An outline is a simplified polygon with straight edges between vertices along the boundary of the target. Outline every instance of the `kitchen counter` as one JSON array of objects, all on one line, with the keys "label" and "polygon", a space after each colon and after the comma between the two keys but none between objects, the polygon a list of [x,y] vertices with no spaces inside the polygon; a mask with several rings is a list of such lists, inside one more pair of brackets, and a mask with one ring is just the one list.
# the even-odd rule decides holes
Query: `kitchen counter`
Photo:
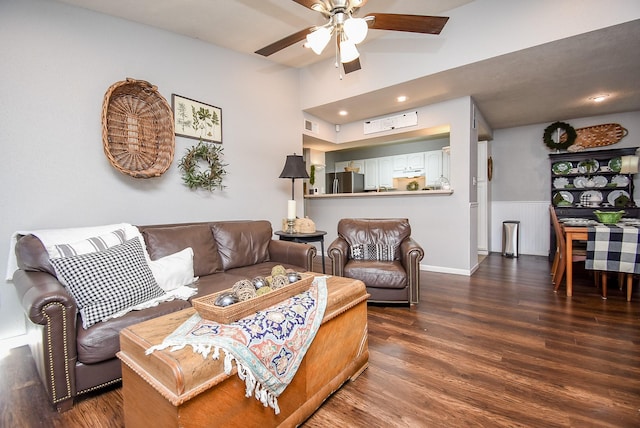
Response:
[{"label": "kitchen counter", "polygon": [[436,196],[451,195],[454,190],[428,190],[406,191],[399,191],[382,191],[378,192],[374,191],[351,193],[325,194],[307,195],[304,196],[305,199],[316,199],[339,198],[359,198],[401,196]]}]

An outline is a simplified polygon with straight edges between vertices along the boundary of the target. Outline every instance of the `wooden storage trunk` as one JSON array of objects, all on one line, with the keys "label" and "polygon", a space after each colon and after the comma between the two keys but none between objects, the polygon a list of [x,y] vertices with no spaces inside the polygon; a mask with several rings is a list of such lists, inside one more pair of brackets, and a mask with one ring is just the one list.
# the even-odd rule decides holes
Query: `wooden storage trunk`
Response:
[{"label": "wooden storage trunk", "polygon": [[354,379],[368,366],[367,316],[367,293],[362,281],[330,276],[327,280],[328,302],[322,324],[294,379],[278,399],[281,413],[277,416],[272,408],[265,407],[253,397],[245,398],[245,384],[237,376],[235,366],[230,376],[224,373],[223,360],[204,359],[189,347],[173,352],[168,349],[145,355],[146,349],[159,343],[196,312],[192,308],[147,321],[122,330],[120,335],[121,349],[118,355],[122,362],[125,423],[126,427],[183,427],[234,426],[253,427],[296,426],[308,418],[324,401],[348,379]]}]

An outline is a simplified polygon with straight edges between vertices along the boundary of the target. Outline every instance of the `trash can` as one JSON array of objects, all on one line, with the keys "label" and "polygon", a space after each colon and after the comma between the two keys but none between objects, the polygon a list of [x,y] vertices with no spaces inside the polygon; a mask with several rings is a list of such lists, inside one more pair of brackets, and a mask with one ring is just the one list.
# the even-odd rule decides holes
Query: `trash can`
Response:
[{"label": "trash can", "polygon": [[505,257],[518,257],[519,251],[519,225],[520,221],[507,220],[503,222],[502,247],[502,255]]}]

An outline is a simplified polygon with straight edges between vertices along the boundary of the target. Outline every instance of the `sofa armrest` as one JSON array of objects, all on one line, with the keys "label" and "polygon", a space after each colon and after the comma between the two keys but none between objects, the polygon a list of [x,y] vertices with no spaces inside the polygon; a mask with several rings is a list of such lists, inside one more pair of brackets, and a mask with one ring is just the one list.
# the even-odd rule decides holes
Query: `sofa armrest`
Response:
[{"label": "sofa armrest", "polygon": [[424,251],[420,245],[412,238],[408,237],[400,244],[401,262],[407,274],[407,282],[409,287],[410,303],[415,304],[419,302],[420,276],[420,262],[424,256]]},{"label": "sofa armrest", "polygon": [[338,236],[330,245],[328,249],[328,255],[332,262],[332,274],[335,276],[344,276],[344,268],[347,262],[348,258],[349,246],[346,240],[342,237]]},{"label": "sofa armrest", "polygon": [[77,311],[76,302],[61,283],[53,276],[44,272],[17,270],[14,275],[13,282],[17,292],[18,297],[22,304],[25,313],[33,323],[44,325],[48,323],[46,307],[53,303],[57,303],[61,305],[70,316],[74,324]]},{"label": "sofa armrest", "polygon": [[308,271],[313,271],[313,261],[316,255],[317,250],[313,245],[298,243],[292,241],[274,240],[270,240],[268,248],[270,260],[279,263],[304,267]]},{"label": "sofa armrest", "polygon": [[76,333],[77,307],[75,301],[69,294],[61,283],[53,276],[44,272],[18,270],[14,273],[13,282],[26,315],[33,323],[40,334],[31,338],[32,342],[30,346],[40,376],[47,390],[51,402],[59,406],[72,402],[72,397],[76,395],[75,386],[75,366],[77,358]]}]

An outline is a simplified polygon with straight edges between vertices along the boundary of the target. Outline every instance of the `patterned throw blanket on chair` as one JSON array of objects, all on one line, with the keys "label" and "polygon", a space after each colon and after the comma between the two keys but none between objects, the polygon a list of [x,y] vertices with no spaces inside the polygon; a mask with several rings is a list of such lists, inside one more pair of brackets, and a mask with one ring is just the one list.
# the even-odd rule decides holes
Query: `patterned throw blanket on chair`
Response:
[{"label": "patterned throw blanket on chair", "polygon": [[588,232],[587,251],[585,263],[585,268],[595,270],[640,274],[640,232],[638,228],[633,226],[624,226],[607,225],[603,226],[588,226]]},{"label": "patterned throw blanket on chair", "polygon": [[222,324],[202,319],[197,313],[187,320],[161,343],[148,349],[147,354],[170,347],[173,352],[189,345],[206,359],[212,353],[212,358],[217,360],[220,356],[220,349],[225,352],[224,367],[226,375],[232,372],[232,361],[236,363],[238,376],[246,383],[246,397],[255,396],[264,406],[273,408],[276,414],[280,413],[277,398],[293,379],[322,322],[327,303],[326,277],[316,277],[309,290],[287,299],[273,306],[230,324]]}]

